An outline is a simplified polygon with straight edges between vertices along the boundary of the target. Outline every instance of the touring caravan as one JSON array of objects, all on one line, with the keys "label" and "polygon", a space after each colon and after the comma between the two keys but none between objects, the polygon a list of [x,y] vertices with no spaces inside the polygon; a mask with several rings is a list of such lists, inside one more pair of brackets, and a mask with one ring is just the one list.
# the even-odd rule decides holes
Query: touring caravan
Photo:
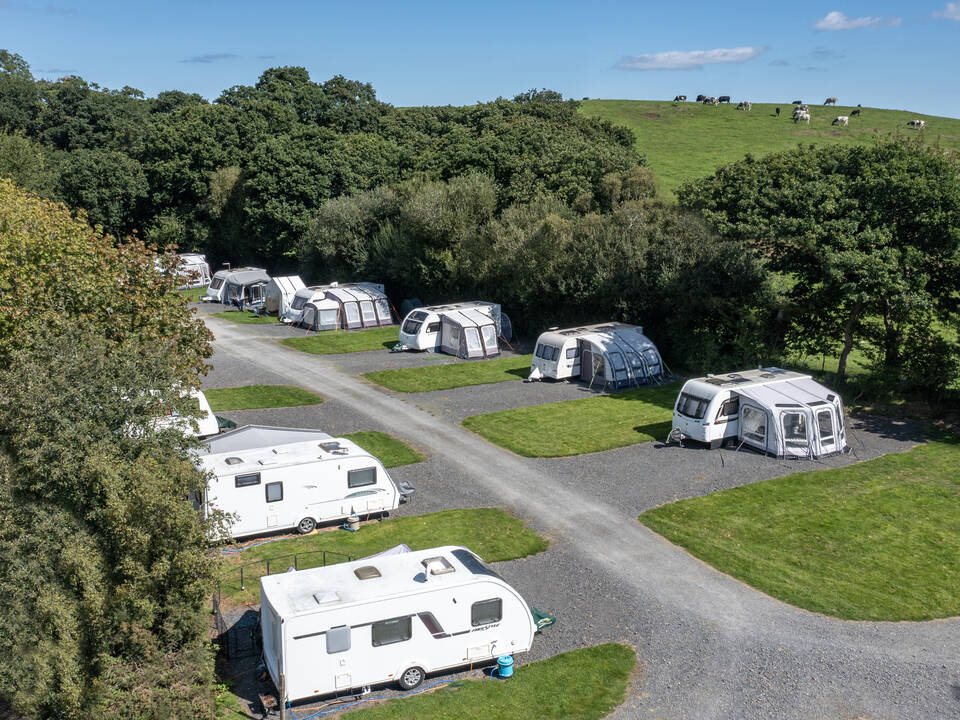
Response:
[{"label": "touring caravan", "polygon": [[471,301],[452,304],[417,308],[408,313],[403,322],[399,334],[399,344],[408,349],[432,352],[438,350],[463,358],[481,358],[499,355],[498,338],[501,334],[501,310],[498,304],[480,301]]},{"label": "touring caravan", "polygon": [[213,277],[202,301],[230,304],[237,300],[242,298],[244,303],[254,306],[262,304],[264,300],[264,288],[270,280],[270,276],[263,269],[248,267],[233,269],[225,269],[217,271]]},{"label": "touring caravan", "polygon": [[381,284],[366,282],[343,284],[335,283],[304,288],[296,293],[289,308],[282,317],[282,321],[300,325],[312,330],[353,329],[386,326],[394,323],[389,301]]},{"label": "touring caravan", "polygon": [[238,515],[231,531],[235,538],[294,528],[303,533],[311,532],[319,523],[345,518],[353,514],[382,513],[394,509],[413,494],[413,488],[406,483],[396,484],[378,460],[353,442],[314,430],[249,425],[213,438],[195,453],[198,468],[210,474],[204,500],[205,512],[214,509]]},{"label": "touring caravan", "polygon": [[820,457],[846,451],[843,404],[839,396],[807,375],[774,367],[720,375],[712,375],[687,381],[682,388],[675,404],[672,436],[708,444],[712,448],[720,447],[726,440],[734,440],[743,445],[775,456]]},{"label": "touring caravan", "polygon": [[174,411],[156,419],[153,426],[158,430],[172,427],[177,429],[186,436],[204,438],[215,436],[219,433],[219,421],[214,414],[204,393],[199,390],[193,389],[189,391],[181,391],[181,397],[189,396],[197,400],[194,409],[196,417],[185,417]]},{"label": "touring caravan", "polygon": [[299,276],[279,276],[271,278],[264,288],[264,309],[266,313],[279,316],[285,312],[292,302],[298,290],[304,288],[304,284]]},{"label": "touring caravan", "polygon": [[431,549],[364,559],[330,566],[260,577],[261,601],[260,623],[264,663],[280,694],[281,703],[395,681],[404,691],[416,688],[429,673],[529,651],[537,628],[530,608],[518,592],[465,547],[447,546]]},{"label": "touring caravan", "polygon": [[659,381],[664,377],[664,366],[657,347],[643,332],[643,327],[622,323],[613,322],[566,329],[552,329],[539,336],[531,363],[531,380],[546,378],[558,379],[579,378],[591,384],[597,383],[603,386],[621,387]]},{"label": "touring caravan", "polygon": [[176,271],[182,283],[178,286],[179,290],[208,286],[211,281],[210,270],[204,254],[186,253],[179,256],[180,262]]}]

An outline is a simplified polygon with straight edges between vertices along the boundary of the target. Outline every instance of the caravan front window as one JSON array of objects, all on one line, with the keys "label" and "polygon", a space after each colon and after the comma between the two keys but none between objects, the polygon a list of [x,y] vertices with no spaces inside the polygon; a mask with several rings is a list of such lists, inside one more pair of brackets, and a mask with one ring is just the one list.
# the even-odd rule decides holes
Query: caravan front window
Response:
[{"label": "caravan front window", "polygon": [[378,622],[372,623],[372,645],[375,647],[402,642],[410,639],[412,634],[411,616],[407,616]]},{"label": "caravan front window", "polygon": [[402,332],[409,335],[416,335],[418,332],[422,324],[422,322],[414,319],[413,317],[409,317],[404,323],[402,328]]},{"label": "caravan front window", "polygon": [[701,398],[685,393],[681,393],[677,406],[677,412],[685,416],[695,419],[702,419],[709,404],[709,400]]},{"label": "caravan front window", "polygon": [[786,412],[781,415],[785,442],[788,447],[806,447],[808,443],[806,416],[802,413],[798,412]]},{"label": "caravan front window", "polygon": [[293,300],[290,307],[294,310],[302,310],[307,300],[307,297],[302,295],[296,295]]},{"label": "caravan front window", "polygon": [[224,280],[222,277],[214,277],[210,284],[210,288],[216,290],[220,289],[223,284]]}]

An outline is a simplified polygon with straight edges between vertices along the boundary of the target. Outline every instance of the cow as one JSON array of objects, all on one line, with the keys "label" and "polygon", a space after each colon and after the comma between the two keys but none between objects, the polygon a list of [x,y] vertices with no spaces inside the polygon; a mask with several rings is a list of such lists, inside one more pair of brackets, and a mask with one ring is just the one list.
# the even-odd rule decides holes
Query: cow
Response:
[{"label": "cow", "polygon": [[831,125],[847,126],[849,118],[848,116],[838,116],[832,121]]},{"label": "cow", "polygon": [[795,100],[791,102],[794,105],[800,105],[804,102],[801,100]]},{"label": "cow", "polygon": [[810,113],[805,111],[803,111],[794,114],[794,122],[798,123],[802,121],[809,124],[811,118]]},{"label": "cow", "polygon": [[802,113],[809,112],[808,108],[807,108],[803,106],[799,106],[793,109],[793,116],[795,117],[800,114]]},{"label": "cow", "polygon": [[915,129],[921,130],[925,128],[925,120],[912,120],[908,121],[907,125]]},{"label": "cow", "polygon": [[861,109],[857,108],[858,109],[853,109],[850,114],[850,117],[859,116],[861,115]]},{"label": "cow", "polygon": [[714,105],[718,105],[719,103],[718,99],[713,97],[705,97],[703,101],[701,102],[704,104]]},{"label": "cow", "polygon": [[775,116],[778,117],[779,117],[781,113],[781,109],[780,107],[776,107],[775,110]]},{"label": "cow", "polygon": [[748,101],[740,101],[737,106],[737,110],[741,110],[750,111],[752,108],[752,103]]},{"label": "cow", "polygon": [[730,103],[732,97],[728,96],[719,96],[717,99],[719,104],[720,103]]},{"label": "cow", "polygon": [[829,97],[824,101],[823,105],[836,105],[837,99],[836,97]]},{"label": "cow", "polygon": [[688,99],[686,95],[678,95],[674,97],[674,102],[684,102]]},{"label": "cow", "polygon": [[696,97],[696,102],[701,103],[706,99],[706,95],[701,94]]}]

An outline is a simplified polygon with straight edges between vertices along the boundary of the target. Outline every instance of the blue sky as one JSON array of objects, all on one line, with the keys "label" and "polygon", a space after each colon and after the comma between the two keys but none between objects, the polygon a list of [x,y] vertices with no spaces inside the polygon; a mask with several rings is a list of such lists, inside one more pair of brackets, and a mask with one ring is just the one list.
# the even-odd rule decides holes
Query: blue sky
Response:
[{"label": "blue sky", "polygon": [[173,88],[213,98],[230,85],[254,84],[264,68],[285,65],[303,65],[317,82],[337,74],[372,83],[380,98],[395,105],[464,104],[513,95],[533,87],[555,89],[572,98],[672,99],[675,94],[731,95],[733,99],[788,103],[795,98],[819,104],[828,96],[838,96],[840,105],[873,106],[960,117],[960,2],[794,2],[565,2],[368,2],[172,0],[162,3],[109,0],[0,0],[0,46],[24,56],[36,76],[51,79],[74,73],[108,88],[130,85],[150,95]]}]

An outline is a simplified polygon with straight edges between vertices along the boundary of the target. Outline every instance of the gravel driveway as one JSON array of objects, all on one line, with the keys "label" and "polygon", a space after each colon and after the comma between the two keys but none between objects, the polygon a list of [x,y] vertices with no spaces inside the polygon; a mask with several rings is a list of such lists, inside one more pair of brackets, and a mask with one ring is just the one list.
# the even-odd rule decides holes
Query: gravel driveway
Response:
[{"label": "gravel driveway", "polygon": [[[559,617],[557,625],[544,632],[520,663],[611,639],[634,644],[643,670],[631,695],[612,717],[717,718],[886,718],[960,717],[960,674],[956,660],[960,620],[919,623],[872,623],[839,621],[784,605],[710,568],[636,522],[638,512],[665,502],[806,469],[844,464],[911,447],[917,441],[917,427],[869,417],[851,424],[854,454],[817,463],[775,460],[744,452],[709,452],[650,443],[584,456],[549,460],[523,459],[490,444],[455,424],[460,412],[444,412],[445,402],[387,392],[342,372],[337,358],[305,355],[257,338],[257,326],[235,326],[210,318],[217,340],[208,387],[267,382],[301,385],[327,398],[323,405],[228,414],[237,421],[317,427],[333,432],[373,429],[388,431],[429,455],[429,461],[391,471],[419,487],[417,497],[400,512],[417,514],[447,507],[500,506],[517,515],[553,541],[546,553],[497,566],[532,604]],[[496,395],[485,386],[445,392],[466,409],[471,394],[489,399]],[[432,401],[440,412],[425,412]],[[466,414],[500,408],[480,407]]]}]

